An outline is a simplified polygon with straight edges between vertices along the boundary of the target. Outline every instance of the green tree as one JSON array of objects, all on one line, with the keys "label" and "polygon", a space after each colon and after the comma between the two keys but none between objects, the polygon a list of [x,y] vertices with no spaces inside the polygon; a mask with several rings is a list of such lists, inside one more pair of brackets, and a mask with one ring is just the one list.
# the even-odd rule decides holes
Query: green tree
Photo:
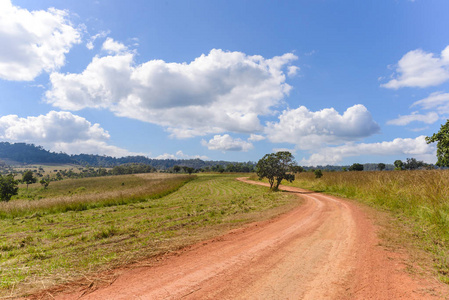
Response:
[{"label": "green tree", "polygon": [[387,166],[383,163],[379,163],[377,166],[380,171],[383,171],[386,167]]},{"label": "green tree", "polygon": [[401,160],[397,160],[394,162],[395,170],[403,170],[404,166],[403,162]]},{"label": "green tree", "polygon": [[354,163],[353,165],[349,167],[349,171],[363,171],[364,167],[363,165],[358,163]]},{"label": "green tree", "polygon": [[277,191],[282,180],[286,180],[291,182],[295,179],[295,175],[289,173],[295,165],[293,155],[289,152],[285,151],[281,151],[276,153],[266,154],[263,158],[259,160],[256,166],[257,174],[260,179],[267,178],[270,184],[270,190]]},{"label": "green tree", "polygon": [[299,173],[304,172],[304,168],[300,166],[292,166],[291,168],[293,173]]},{"label": "green tree", "polygon": [[426,142],[429,144],[435,142],[437,142],[437,161],[436,165],[440,167],[448,167],[449,165],[449,118],[446,123],[443,125],[441,125],[439,132],[438,132],[434,134],[430,137],[426,137]]},{"label": "green tree", "polygon": [[27,188],[28,190],[28,185],[31,184],[35,183],[38,180],[33,176],[33,172],[30,170],[26,170],[22,175],[22,182],[27,184]]},{"label": "green tree", "polygon": [[181,169],[181,167],[177,165],[174,165],[173,167],[173,171],[176,173],[178,173]]},{"label": "green tree", "polygon": [[3,201],[9,201],[13,195],[17,195],[18,193],[18,181],[13,178],[15,177],[11,174],[4,176],[3,177],[0,173],[0,200]]},{"label": "green tree", "polygon": [[403,167],[407,170],[413,170],[425,167],[426,165],[423,161],[419,161],[414,158],[407,158],[405,164],[404,162]]},{"label": "green tree", "polygon": [[48,178],[43,178],[40,180],[40,184],[44,187],[45,190],[49,185],[50,183],[50,179]]},{"label": "green tree", "polygon": [[186,167],[185,171],[190,175],[195,171],[195,169],[191,167]]},{"label": "green tree", "polygon": [[314,171],[315,177],[317,178],[321,178],[323,175],[322,171],[319,169],[318,169]]}]

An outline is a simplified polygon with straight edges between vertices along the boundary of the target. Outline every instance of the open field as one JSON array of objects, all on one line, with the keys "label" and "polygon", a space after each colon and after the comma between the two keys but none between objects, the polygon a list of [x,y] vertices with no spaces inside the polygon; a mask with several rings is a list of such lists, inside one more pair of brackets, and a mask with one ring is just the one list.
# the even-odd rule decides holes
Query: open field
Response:
[{"label": "open field", "polygon": [[[212,175],[202,174],[196,179],[187,183],[176,191],[162,198],[142,200],[134,203],[93,208],[88,207],[84,210],[47,211],[42,207],[42,212],[0,220],[1,235],[0,250],[0,297],[18,295],[59,284],[82,277],[88,278],[97,272],[177,249],[181,247],[216,235],[230,229],[252,221],[266,219],[286,211],[300,202],[294,195],[269,192],[265,187],[251,186],[234,180],[238,175]],[[92,187],[94,193],[87,193],[91,188],[87,183],[98,178],[75,180],[84,187],[79,196],[115,193],[116,184],[104,185],[100,191]],[[57,198],[58,193],[74,192],[80,187],[71,184],[68,180],[57,183],[66,187],[49,186],[61,192],[44,192]],[[14,200],[9,203],[24,201],[40,203],[48,198],[37,200]],[[142,175],[128,175],[132,178],[156,176],[154,173]],[[124,181],[124,187],[134,185],[131,181]],[[107,180],[114,180],[118,177],[107,177]]]},{"label": "open field", "polygon": [[28,189],[21,187],[17,198],[9,202],[0,202],[0,218],[12,218],[26,215],[37,214],[44,215],[49,213],[64,212],[73,210],[77,211],[100,207],[117,205],[143,201],[149,198],[159,198],[176,190],[185,183],[195,177],[186,175],[182,176],[158,174],[141,174],[128,176],[128,175],[105,177],[74,179],[53,182],[49,188],[45,189],[36,184],[31,185]]},{"label": "open field", "polygon": [[415,171],[405,171],[341,172],[325,172],[322,178],[316,179],[312,172],[307,172],[296,174],[296,180],[292,183],[282,182],[284,184],[316,191],[320,191],[361,201],[375,207],[388,210],[393,212],[401,225],[405,225],[410,231],[409,237],[417,242],[422,249],[433,254],[434,265],[438,272],[442,281],[449,283],[449,170],[417,170]]}]

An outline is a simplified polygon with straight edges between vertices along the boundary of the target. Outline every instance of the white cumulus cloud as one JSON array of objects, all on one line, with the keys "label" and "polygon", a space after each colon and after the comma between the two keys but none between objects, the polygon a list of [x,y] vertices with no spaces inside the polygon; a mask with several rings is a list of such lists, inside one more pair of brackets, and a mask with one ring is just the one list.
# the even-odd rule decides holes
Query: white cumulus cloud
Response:
[{"label": "white cumulus cloud", "polygon": [[50,8],[47,10],[31,11],[12,5],[11,0],[0,0],[0,79],[19,81],[31,81],[44,71],[49,72],[56,70],[65,64],[65,56],[74,44],[80,43],[80,32],[69,22],[67,11]]},{"label": "white cumulus cloud", "polygon": [[121,156],[132,155],[126,150],[106,143],[110,138],[110,134],[97,124],[92,124],[84,118],[73,114],[69,112],[60,112],[52,111],[45,115],[40,115],[36,117],[31,116],[26,118],[21,118],[16,115],[7,115],[0,118],[0,139],[4,141],[34,143],[56,152],[62,151],[71,154],[84,153],[117,156]]},{"label": "white cumulus cloud", "polygon": [[261,135],[254,134],[250,134],[250,138],[249,136],[248,141],[256,142],[259,141],[264,140],[267,138]]},{"label": "white cumulus cloud", "polygon": [[391,120],[390,120],[386,123],[389,125],[394,125],[403,126],[415,121],[422,122],[428,124],[432,124],[439,120],[439,116],[438,114],[434,112],[430,112],[426,114],[420,114],[417,112],[413,112],[412,114],[408,115],[399,116],[398,118]]},{"label": "white cumulus cloud", "polygon": [[429,162],[436,162],[436,152],[435,145],[426,143],[425,136],[420,136],[414,139],[410,138],[397,138],[392,141],[387,141],[376,143],[361,143],[359,144],[351,143],[335,147],[327,147],[319,150],[308,158],[301,161],[301,164],[313,166],[319,165],[336,164],[342,161],[346,157],[355,157],[363,155],[383,156],[394,155],[405,155]]},{"label": "white cumulus cloud", "polygon": [[268,122],[265,131],[268,138],[271,142],[278,143],[286,143],[295,144],[298,149],[311,149],[320,147],[324,144],[339,144],[350,141],[354,141],[371,135],[377,133],[380,129],[378,124],[373,120],[371,115],[365,106],[359,104],[348,108],[341,116],[334,108],[328,108],[314,112],[301,105],[298,109],[289,109],[284,111],[279,117],[279,122]]},{"label": "white cumulus cloud", "polygon": [[399,60],[394,78],[387,83],[381,85],[382,87],[394,89],[405,87],[419,87],[421,88],[440,85],[449,79],[449,45],[442,52],[439,57],[432,53],[428,53],[420,49],[414,50],[407,53]]},{"label": "white cumulus cloud", "polygon": [[108,37],[105,41],[102,46],[102,50],[109,52],[111,54],[118,54],[122,52],[125,52],[129,49],[123,44],[113,40],[112,38]]},{"label": "white cumulus cloud", "polygon": [[222,135],[215,135],[212,139],[207,142],[204,140],[202,140],[202,145],[207,146],[209,150],[232,151],[243,151],[245,152],[253,148],[252,143],[243,140],[239,138],[235,139],[228,134]]},{"label": "white cumulus cloud", "polygon": [[[170,63],[160,60],[153,60],[140,64],[135,63],[134,54],[128,51],[102,57],[95,57],[82,73],[76,74],[53,73],[50,77],[52,87],[46,94],[46,101],[61,109],[78,110],[89,107],[112,110],[116,115],[136,119],[165,127],[172,135],[181,138],[224,132],[253,133],[263,129],[259,119],[259,115],[270,115],[273,107],[280,104],[291,88],[286,82],[286,69],[297,57],[290,53],[268,59],[258,55],[250,56],[240,52],[229,52],[214,48],[208,55],[202,55],[189,63]],[[121,46],[112,48],[122,50]]]}]

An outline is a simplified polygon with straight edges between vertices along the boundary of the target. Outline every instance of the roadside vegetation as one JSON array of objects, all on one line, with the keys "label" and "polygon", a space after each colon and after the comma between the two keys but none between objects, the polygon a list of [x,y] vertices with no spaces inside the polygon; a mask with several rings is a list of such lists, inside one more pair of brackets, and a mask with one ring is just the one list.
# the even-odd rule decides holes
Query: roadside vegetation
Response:
[{"label": "roadside vegetation", "polygon": [[433,253],[435,266],[442,281],[449,283],[449,170],[416,170],[412,171],[398,171],[340,172],[324,172],[322,178],[317,178],[313,172],[304,172],[296,175],[296,179],[291,183],[287,182],[283,184],[311,190],[324,192],[335,195],[355,199],[375,207],[392,211],[400,221],[411,227],[412,235],[426,251]]},{"label": "roadside vegetation", "polygon": [[[273,193],[264,187],[249,185],[235,180],[238,174],[203,174],[197,175],[143,174],[111,177],[102,178],[67,180],[52,183],[47,189],[39,188],[35,184],[29,185],[29,192],[44,198],[33,200],[12,200],[1,205],[16,205],[20,208],[2,206],[4,218],[0,220],[1,235],[0,244],[0,298],[21,295],[83,277],[88,285],[105,279],[95,277],[98,272],[125,265],[178,249],[186,245],[209,238],[246,223],[270,218],[288,210],[300,202],[293,194]],[[140,200],[98,207],[94,205],[97,197],[105,200],[116,197],[120,199],[128,197],[126,190],[146,190],[148,186],[160,186],[168,182],[168,187],[173,187],[172,182],[179,177],[182,186],[175,191],[163,197],[140,196]],[[78,197],[89,199],[87,208],[82,210],[54,210],[54,199],[77,199]],[[44,206],[22,208],[22,206],[50,202]],[[15,211],[26,211],[36,209],[36,213],[16,214]],[[159,182],[150,176],[159,176]],[[185,183],[190,178],[196,179]]]}]

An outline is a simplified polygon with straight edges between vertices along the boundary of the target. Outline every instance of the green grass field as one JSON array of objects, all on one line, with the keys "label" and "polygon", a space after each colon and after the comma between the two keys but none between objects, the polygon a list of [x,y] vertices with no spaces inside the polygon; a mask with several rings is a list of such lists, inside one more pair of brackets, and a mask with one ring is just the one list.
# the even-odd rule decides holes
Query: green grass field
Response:
[{"label": "green grass field", "polygon": [[389,171],[349,172],[324,172],[322,178],[317,179],[312,172],[307,172],[296,174],[296,180],[291,183],[283,181],[284,185],[290,185],[316,191],[320,191],[357,200],[379,209],[391,211],[398,221],[410,228],[411,233],[410,238],[416,241],[418,245],[433,256],[434,266],[443,282],[449,283],[449,170],[418,170],[414,171]]},{"label": "green grass field", "polygon": [[[273,193],[264,187],[248,185],[234,180],[239,175],[225,175],[201,174],[192,181],[185,183],[175,191],[163,197],[141,200],[135,202],[99,207],[88,207],[83,210],[70,210],[66,211],[52,210],[52,205],[40,207],[41,212],[0,219],[0,297],[19,295],[59,284],[117,266],[125,265],[141,259],[178,249],[183,246],[211,237],[246,223],[269,218],[286,211],[300,202],[293,194]],[[41,195],[58,199],[64,194],[76,191],[83,187],[79,195],[87,198],[93,195],[119,194],[122,187],[132,186],[137,188],[142,177],[159,175],[152,174],[110,177],[70,180],[58,182],[61,186],[53,185]],[[45,202],[48,198],[37,200],[15,200],[8,203],[27,201],[33,203]],[[174,175],[163,178],[157,185],[173,177],[187,177]],[[149,179],[146,184],[153,185]]]}]

